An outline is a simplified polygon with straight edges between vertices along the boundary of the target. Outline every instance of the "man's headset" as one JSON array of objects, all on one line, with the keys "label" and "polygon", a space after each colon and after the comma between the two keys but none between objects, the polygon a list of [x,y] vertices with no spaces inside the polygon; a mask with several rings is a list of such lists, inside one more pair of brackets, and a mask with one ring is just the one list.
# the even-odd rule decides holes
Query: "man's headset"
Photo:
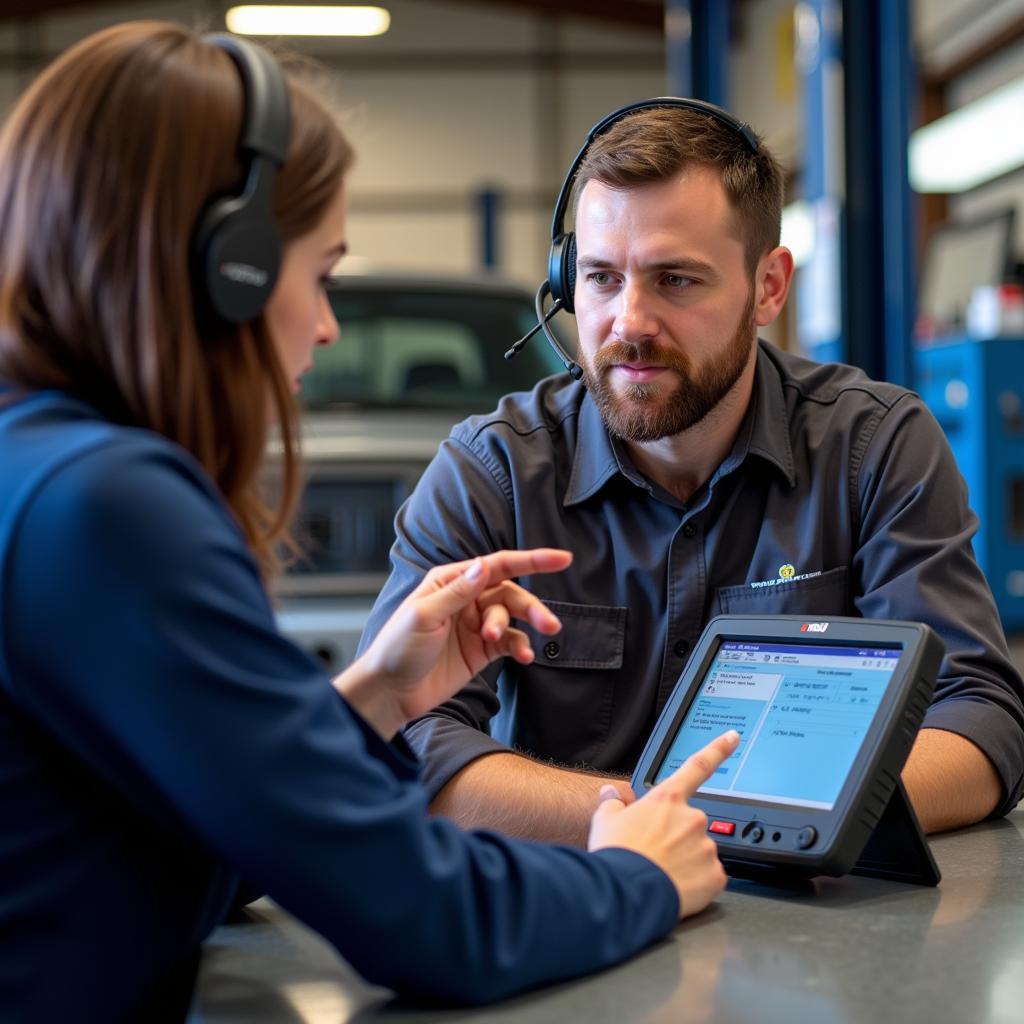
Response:
[{"label": "man's headset", "polygon": [[239,146],[246,178],[240,195],[223,196],[211,202],[198,218],[192,244],[193,275],[197,314],[201,321],[214,320],[219,326],[248,323],[257,317],[269,298],[280,270],[281,244],[272,213],[271,199],[276,172],[286,160],[290,130],[289,95],[284,75],[273,57],[263,49],[233,36],[221,34],[205,36],[204,41],[227,52],[237,66],[243,86],[243,120]]},{"label": "man's headset", "polygon": [[[575,232],[565,232],[565,219],[576,174],[594,140],[624,117],[637,110],[656,108],[680,108],[695,111],[711,117],[742,137],[753,153],[758,153],[758,138],[750,127],[719,106],[697,99],[663,96],[635,102],[613,111],[592,128],[564,178],[556,203],[552,224],[552,241],[548,263],[548,276],[536,293],[535,308],[539,323],[505,353],[505,360],[511,360],[538,331],[542,331],[568,372],[576,381],[582,378],[583,370],[568,354],[552,332],[549,322],[560,309],[573,314],[577,256]],[[544,299],[551,296],[552,304],[544,313]]]}]

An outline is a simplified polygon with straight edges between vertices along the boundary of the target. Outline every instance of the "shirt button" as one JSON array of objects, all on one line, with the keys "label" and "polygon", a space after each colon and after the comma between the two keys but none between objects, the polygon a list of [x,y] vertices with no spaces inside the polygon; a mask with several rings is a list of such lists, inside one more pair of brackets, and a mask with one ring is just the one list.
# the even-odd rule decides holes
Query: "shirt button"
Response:
[{"label": "shirt button", "polygon": [[554,641],[551,641],[544,645],[543,651],[544,655],[550,660],[554,660],[558,658],[560,654],[560,647],[558,643]]},{"label": "shirt button", "polygon": [[674,645],[673,649],[676,656],[683,657],[689,652],[689,644],[684,640],[679,640]]},{"label": "shirt button", "polygon": [[696,526],[691,522],[689,522],[684,525],[682,530],[684,537],[689,538],[693,537],[697,531]]}]

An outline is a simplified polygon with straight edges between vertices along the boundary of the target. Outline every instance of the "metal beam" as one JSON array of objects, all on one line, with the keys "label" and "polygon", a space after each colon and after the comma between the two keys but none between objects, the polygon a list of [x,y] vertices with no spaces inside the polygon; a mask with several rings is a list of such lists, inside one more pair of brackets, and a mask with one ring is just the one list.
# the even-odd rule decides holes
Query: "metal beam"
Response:
[{"label": "metal beam", "polygon": [[65,9],[92,6],[102,6],[102,0],[0,0],[0,20],[27,19]]},{"label": "metal beam", "polygon": [[662,0],[460,0],[476,7],[487,5],[526,9],[544,14],[573,16],[612,24],[652,30],[662,33],[664,25],[664,5]]}]

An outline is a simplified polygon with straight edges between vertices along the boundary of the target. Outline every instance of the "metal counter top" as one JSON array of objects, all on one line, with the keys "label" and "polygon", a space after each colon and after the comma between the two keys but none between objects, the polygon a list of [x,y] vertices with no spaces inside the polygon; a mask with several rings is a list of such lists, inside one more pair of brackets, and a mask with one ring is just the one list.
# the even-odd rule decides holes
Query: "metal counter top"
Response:
[{"label": "metal counter top", "polygon": [[931,846],[944,878],[937,890],[853,876],[802,883],[785,888],[734,879],[711,908],[632,960],[611,970],[475,1010],[420,1009],[391,1001],[389,992],[363,983],[329,945],[270,902],[262,901],[252,908],[253,922],[218,928],[206,945],[190,1024],[320,1024],[430,1024],[452,1021],[462,1024],[669,1024],[753,1022],[760,1024],[913,1024],[1021,1024],[1024,1020],[1024,809],[1007,818],[931,839]]}]

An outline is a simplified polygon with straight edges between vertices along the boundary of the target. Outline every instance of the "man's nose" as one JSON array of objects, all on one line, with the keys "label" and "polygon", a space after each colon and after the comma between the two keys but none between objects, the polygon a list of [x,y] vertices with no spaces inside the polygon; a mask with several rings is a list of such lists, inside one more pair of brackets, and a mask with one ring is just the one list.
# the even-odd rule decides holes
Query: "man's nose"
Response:
[{"label": "man's nose", "polygon": [[652,311],[652,298],[640,284],[627,282],[622,288],[617,299],[618,305],[612,328],[614,336],[621,341],[632,342],[654,337],[658,332],[658,322]]}]

